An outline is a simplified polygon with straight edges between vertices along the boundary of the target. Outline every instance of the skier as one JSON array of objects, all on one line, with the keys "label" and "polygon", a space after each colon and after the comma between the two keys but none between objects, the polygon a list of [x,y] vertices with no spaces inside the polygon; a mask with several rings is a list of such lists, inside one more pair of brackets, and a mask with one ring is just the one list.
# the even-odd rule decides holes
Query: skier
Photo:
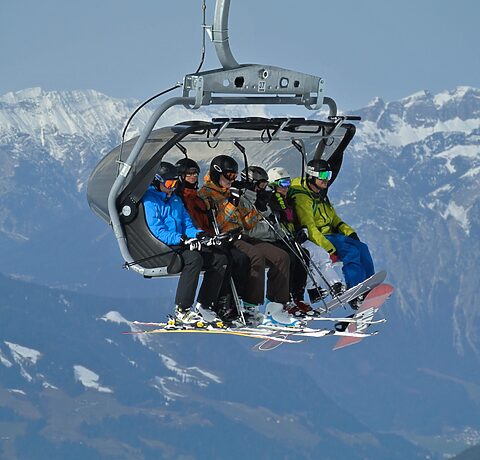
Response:
[{"label": "skier", "polygon": [[144,206],[147,225],[153,235],[182,256],[184,266],[179,279],[175,299],[175,318],[179,323],[188,324],[194,324],[205,319],[196,310],[192,308],[201,270],[205,270],[203,281],[198,294],[197,307],[206,310],[210,310],[217,299],[225,276],[228,260],[225,255],[203,247],[199,239],[204,232],[195,227],[180,198],[173,193],[178,182],[178,174],[177,167],[167,162],[161,162],[157,173],[142,199]]},{"label": "skier", "polygon": [[[274,167],[268,171],[268,175],[270,183],[274,190],[271,206],[277,216],[284,230],[300,244],[305,250],[307,257],[306,263],[310,265],[310,272],[311,276],[307,278],[306,283],[307,290],[311,303],[317,303],[329,294],[329,291],[321,288],[324,277],[332,291],[330,294],[337,296],[344,292],[344,287],[337,273],[334,269],[329,255],[326,250],[309,240],[306,231],[300,227],[293,200],[288,194],[291,183],[291,178],[289,173],[284,168],[278,167]],[[297,305],[304,313],[308,313],[301,303]]]},{"label": "skier", "polygon": [[283,231],[278,225],[273,208],[277,204],[272,191],[268,185],[269,177],[266,171],[262,168],[258,166],[249,166],[248,171],[244,169],[241,175],[243,182],[233,183],[245,189],[239,201],[246,206],[252,206],[252,202],[256,208],[262,215],[263,219],[256,224],[251,230],[247,232],[247,235],[272,244],[287,252],[290,258],[290,272],[289,289],[292,301],[288,303],[288,312],[292,314],[299,312],[309,313],[313,310],[310,306],[304,303],[304,294],[307,276],[307,272],[303,260],[298,257],[289,243],[285,241],[285,235]]},{"label": "skier", "polygon": [[[215,235],[211,220],[212,216],[208,201],[204,201],[198,194],[198,179],[200,171],[199,165],[193,160],[189,158],[184,158],[176,162],[179,175],[179,182],[175,192],[182,200],[195,226],[206,232],[211,236]],[[243,299],[246,291],[250,261],[247,255],[236,248],[230,242],[226,241],[216,249],[222,252],[229,258],[229,266],[238,296]],[[238,311],[231,291],[230,282],[230,274],[227,273],[220,291],[219,298],[216,304],[216,312],[225,323],[234,323],[238,318]]]},{"label": "skier", "polygon": [[[313,159],[307,163],[306,176],[306,182],[300,178],[294,179],[288,195],[294,200],[296,210],[300,225],[307,228],[309,240],[325,249],[329,254],[332,262],[341,261],[347,289],[356,285],[375,273],[373,262],[367,245],[361,242],[355,230],[340,219],[327,196],[329,181],[332,176],[332,171],[327,161],[319,159]],[[364,296],[351,301],[352,308],[357,309]]]},{"label": "skier", "polygon": [[[285,251],[266,242],[245,235],[240,239],[234,242],[234,246],[246,254],[250,260],[250,268],[248,282],[248,292],[243,296],[245,310],[249,317],[260,321],[259,308],[264,302],[265,266],[269,267],[267,282],[267,298],[269,302],[266,307],[265,322],[293,325],[299,324],[294,318],[283,312],[283,307],[289,302],[289,276],[290,272],[289,257]],[[205,182],[198,192],[200,197],[210,202],[217,210],[218,224],[221,231],[226,232],[233,229],[252,230],[262,217],[255,208],[246,206],[241,201],[237,190],[232,194],[232,184],[238,176],[238,164],[231,156],[219,155],[211,161],[209,173],[205,176]]]}]

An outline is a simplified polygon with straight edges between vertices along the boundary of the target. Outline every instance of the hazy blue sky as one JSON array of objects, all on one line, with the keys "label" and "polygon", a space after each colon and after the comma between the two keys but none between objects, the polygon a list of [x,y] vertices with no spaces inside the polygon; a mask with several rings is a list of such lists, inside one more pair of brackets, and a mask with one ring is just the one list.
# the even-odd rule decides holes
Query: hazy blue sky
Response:
[{"label": "hazy blue sky", "polygon": [[[461,85],[480,87],[480,26],[480,3],[476,0],[345,0],[337,2],[322,0],[232,0],[230,19],[231,46],[237,60],[242,63],[262,63],[276,65],[323,76],[327,84],[327,94],[336,99],[341,108],[359,108],[376,96],[389,100],[400,98],[422,89],[435,92]],[[144,99],[181,80],[184,74],[195,70],[199,62],[201,30],[201,0],[195,0],[20,0],[0,0],[0,94],[38,85],[47,90],[82,89],[93,88],[111,96]],[[217,67],[217,62],[211,44],[206,67]],[[214,0],[208,0],[209,24],[213,21]]]}]

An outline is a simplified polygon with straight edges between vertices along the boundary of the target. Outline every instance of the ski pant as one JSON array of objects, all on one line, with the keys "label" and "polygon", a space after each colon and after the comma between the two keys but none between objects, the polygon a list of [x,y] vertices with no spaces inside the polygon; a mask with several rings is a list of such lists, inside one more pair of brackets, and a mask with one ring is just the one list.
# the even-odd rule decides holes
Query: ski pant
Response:
[{"label": "ski pant", "polygon": [[198,295],[197,301],[203,306],[207,307],[213,304],[218,298],[229,262],[227,256],[223,253],[204,248],[199,251],[191,251],[187,248],[181,247],[174,247],[182,256],[184,264],[177,287],[175,300],[175,304],[184,310],[191,308],[194,302],[197,287],[201,270],[205,270],[203,280]]},{"label": "ski pant", "polygon": [[228,259],[228,264],[226,273],[219,293],[219,298],[231,294],[231,288],[230,279],[233,278],[233,279],[238,296],[243,298],[246,292],[250,267],[250,259],[245,253],[232,246],[223,248],[223,247],[216,249],[220,252],[224,253]]},{"label": "ski pant", "polygon": [[234,242],[234,247],[248,255],[250,262],[250,267],[248,281],[248,290],[244,295],[243,300],[249,303],[258,305],[264,303],[265,273],[266,266],[269,267],[267,282],[267,297],[269,301],[285,304],[289,301],[289,292],[290,260],[289,255],[283,250],[273,245],[254,238],[244,237]]},{"label": "ski pant", "polygon": [[325,237],[335,246],[336,252],[343,264],[342,268],[345,279],[347,289],[351,288],[371,276],[375,273],[373,261],[368,246],[364,243],[349,237],[342,234],[326,234]]},{"label": "ski pant", "polygon": [[307,277],[306,288],[309,289],[313,289],[318,286],[327,288],[319,272],[319,270],[330,286],[341,281],[337,273],[333,267],[330,257],[327,251],[310,240],[306,240],[301,246],[309,253],[309,259],[308,263],[312,277]]},{"label": "ski pant", "polygon": [[305,263],[299,258],[300,254],[297,254],[282,241],[277,241],[271,244],[283,250],[289,255],[290,261],[290,268],[289,289],[291,296],[294,300],[304,300],[304,293],[307,280],[307,271],[305,267]]}]

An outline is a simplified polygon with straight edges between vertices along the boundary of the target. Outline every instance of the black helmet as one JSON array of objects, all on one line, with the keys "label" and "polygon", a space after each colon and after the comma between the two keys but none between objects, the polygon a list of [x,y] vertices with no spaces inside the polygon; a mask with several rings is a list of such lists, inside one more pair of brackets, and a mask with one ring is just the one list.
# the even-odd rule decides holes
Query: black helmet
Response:
[{"label": "black helmet", "polygon": [[177,166],[174,165],[168,162],[163,162],[163,160],[160,164],[159,168],[155,176],[155,180],[159,181],[166,180],[171,180],[178,179],[179,175]]},{"label": "black helmet", "polygon": [[211,180],[218,185],[219,181],[220,175],[228,173],[233,173],[238,174],[238,164],[235,159],[229,156],[225,155],[219,155],[212,159],[210,166],[209,172]]},{"label": "black helmet", "polygon": [[200,168],[198,164],[193,160],[189,158],[184,158],[177,161],[176,164],[178,171],[179,176],[183,176],[189,171],[193,171],[194,169],[197,174],[201,173],[200,172]]},{"label": "black helmet", "polygon": [[268,175],[266,171],[262,168],[258,166],[249,166],[248,169],[244,169],[241,174],[242,179],[245,180],[256,183],[260,181],[264,181],[268,182]]},{"label": "black helmet", "polygon": [[331,177],[331,173],[332,169],[327,161],[320,159],[311,159],[307,164],[306,173],[308,179],[309,175],[312,178],[320,178],[320,173],[325,172],[330,172],[330,177],[327,178],[328,181]]}]

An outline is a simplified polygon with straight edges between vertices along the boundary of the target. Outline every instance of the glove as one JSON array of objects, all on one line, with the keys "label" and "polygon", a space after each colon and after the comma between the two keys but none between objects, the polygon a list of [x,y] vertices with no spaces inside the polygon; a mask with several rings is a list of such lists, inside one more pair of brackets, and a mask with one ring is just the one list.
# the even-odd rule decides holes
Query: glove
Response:
[{"label": "glove", "polygon": [[232,183],[232,187],[241,190],[248,190],[255,191],[255,183],[251,181],[235,181]]},{"label": "glove", "polygon": [[334,263],[340,262],[340,260],[337,254],[334,252],[335,253],[331,253],[330,256],[331,262]]},{"label": "glove", "polygon": [[240,189],[235,187],[231,187],[230,190],[230,196],[228,199],[228,201],[236,207],[238,206],[240,199],[241,194],[241,190]]},{"label": "glove", "polygon": [[271,199],[272,194],[271,192],[266,190],[262,190],[262,191],[257,192],[257,197],[255,202],[255,206],[258,210],[263,212],[267,210],[267,206]]},{"label": "glove", "polygon": [[184,244],[186,246],[188,246],[190,251],[197,251],[201,250],[202,245],[200,241],[196,238],[185,239]]},{"label": "glove", "polygon": [[308,240],[308,233],[306,229],[304,228],[301,229],[295,233],[295,240],[298,244],[302,244],[306,241]]},{"label": "glove", "polygon": [[347,236],[349,236],[349,237],[358,241],[360,241],[360,240],[356,232],[353,233]]}]

